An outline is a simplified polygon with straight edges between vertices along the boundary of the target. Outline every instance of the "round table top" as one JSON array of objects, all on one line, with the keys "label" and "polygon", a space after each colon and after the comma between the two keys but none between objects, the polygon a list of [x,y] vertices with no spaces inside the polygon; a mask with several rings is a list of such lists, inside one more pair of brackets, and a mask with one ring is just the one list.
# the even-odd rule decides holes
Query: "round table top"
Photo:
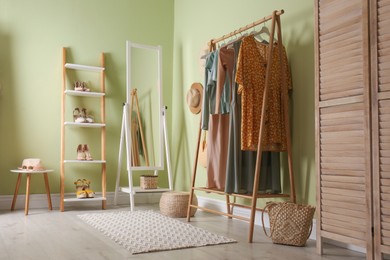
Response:
[{"label": "round table top", "polygon": [[13,169],[15,170],[10,170],[11,172],[16,173],[47,173],[55,171],[50,169],[40,170],[34,170],[18,169]]}]

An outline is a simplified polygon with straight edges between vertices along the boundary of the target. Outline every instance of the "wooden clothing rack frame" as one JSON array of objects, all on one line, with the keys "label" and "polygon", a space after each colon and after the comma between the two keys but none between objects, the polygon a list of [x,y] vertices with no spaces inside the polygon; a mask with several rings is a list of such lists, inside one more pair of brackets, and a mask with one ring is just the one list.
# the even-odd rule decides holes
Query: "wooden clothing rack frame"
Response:
[{"label": "wooden clothing rack frame", "polygon": [[[262,198],[289,198],[292,202],[296,201],[295,189],[294,185],[292,164],[291,147],[291,141],[288,108],[288,95],[286,86],[282,86],[282,101],[284,113],[288,160],[289,177],[290,185],[290,194],[259,194],[258,189],[260,174],[262,154],[262,138],[264,130],[266,105],[270,79],[270,70],[273,61],[272,56],[275,40],[275,28],[277,24],[277,36],[278,42],[277,46],[279,53],[279,62],[281,62],[282,53],[283,49],[280,16],[284,13],[284,9],[279,11],[275,10],[271,15],[232,32],[219,38],[210,40],[210,50],[214,50],[217,43],[245,31],[265,22],[271,20],[272,22],[270,35],[267,65],[261,117],[257,154],[255,170],[255,175],[252,194],[238,194],[234,193],[230,194],[226,193],[222,190],[202,187],[195,187],[196,174],[198,161],[199,144],[201,137],[201,119],[198,133],[197,144],[195,155],[195,162],[193,167],[193,171],[191,183],[191,188],[187,213],[187,221],[190,222],[190,214],[191,208],[195,208],[216,214],[222,215],[233,218],[249,221],[250,225],[249,236],[249,242],[253,242],[253,234],[256,210],[263,210],[256,207],[257,199]],[[193,204],[194,190],[225,195],[226,201],[227,212],[218,211],[196,205]],[[249,218],[233,214],[233,206],[243,207],[251,209]],[[251,206],[236,203],[236,198],[251,199]],[[282,80],[284,85],[286,75],[282,72]],[[234,201],[230,203],[230,196],[234,196]]]}]

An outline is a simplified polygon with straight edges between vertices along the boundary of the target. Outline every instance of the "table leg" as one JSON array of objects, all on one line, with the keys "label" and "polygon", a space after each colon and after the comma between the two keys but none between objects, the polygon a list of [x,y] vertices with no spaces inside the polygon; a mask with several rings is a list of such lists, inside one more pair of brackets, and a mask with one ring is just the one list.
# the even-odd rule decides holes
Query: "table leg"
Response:
[{"label": "table leg", "polygon": [[49,210],[52,210],[52,204],[51,200],[50,189],[49,185],[48,176],[46,172],[44,173],[43,173],[45,184],[46,191],[47,195],[48,205]]},{"label": "table leg", "polygon": [[20,173],[19,172],[17,180],[14,194],[12,203],[11,210],[12,211],[14,210],[17,198],[19,188],[21,181],[22,174]]},{"label": "table leg", "polygon": [[26,188],[26,192],[25,209],[25,215],[28,215],[29,205],[30,188],[31,173],[27,173],[27,179]]}]

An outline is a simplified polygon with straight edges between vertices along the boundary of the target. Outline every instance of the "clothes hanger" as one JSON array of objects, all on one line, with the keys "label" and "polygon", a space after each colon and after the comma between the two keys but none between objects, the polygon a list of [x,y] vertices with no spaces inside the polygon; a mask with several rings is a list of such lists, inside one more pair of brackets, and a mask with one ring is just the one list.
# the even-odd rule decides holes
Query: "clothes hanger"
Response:
[{"label": "clothes hanger", "polygon": [[[263,26],[260,31],[256,33],[256,37],[259,41],[267,43],[269,42],[270,34],[269,30],[265,23],[264,21]],[[264,36],[261,35],[265,35],[263,34],[267,35],[268,40],[262,37]],[[276,43],[276,38],[275,41]]]}]

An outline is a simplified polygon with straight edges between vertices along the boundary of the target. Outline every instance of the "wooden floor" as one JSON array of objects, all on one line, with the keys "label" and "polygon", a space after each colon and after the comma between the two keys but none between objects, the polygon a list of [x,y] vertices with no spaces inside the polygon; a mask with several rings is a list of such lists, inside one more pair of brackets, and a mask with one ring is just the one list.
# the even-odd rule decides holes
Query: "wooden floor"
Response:
[{"label": "wooden floor", "polygon": [[[282,259],[301,260],[308,259],[312,260],[321,259],[365,259],[365,255],[330,245],[325,245],[324,256],[316,255],[315,241],[309,240],[306,247],[302,248],[272,244],[270,240],[265,237],[260,227],[255,227],[254,243],[247,243],[248,223],[237,220],[230,220],[224,217],[198,211],[190,223],[194,225],[215,233],[236,239],[238,243],[223,245],[219,245],[169,251],[132,255],[128,251],[86,224],[77,217],[76,215],[91,212],[103,212],[96,208],[74,208],[66,207],[66,212],[59,212],[58,209],[49,212],[45,209],[30,209],[29,215],[25,217],[23,209],[13,211],[0,211],[0,260],[47,260],[51,259],[56,260],[94,260],[107,259],[111,260],[128,259],[157,259],[161,260],[168,259],[199,259],[203,260],[210,259]],[[149,209],[157,210],[159,205],[149,205],[141,206],[137,205],[136,210]],[[129,210],[129,207],[110,207],[105,211]]]}]

